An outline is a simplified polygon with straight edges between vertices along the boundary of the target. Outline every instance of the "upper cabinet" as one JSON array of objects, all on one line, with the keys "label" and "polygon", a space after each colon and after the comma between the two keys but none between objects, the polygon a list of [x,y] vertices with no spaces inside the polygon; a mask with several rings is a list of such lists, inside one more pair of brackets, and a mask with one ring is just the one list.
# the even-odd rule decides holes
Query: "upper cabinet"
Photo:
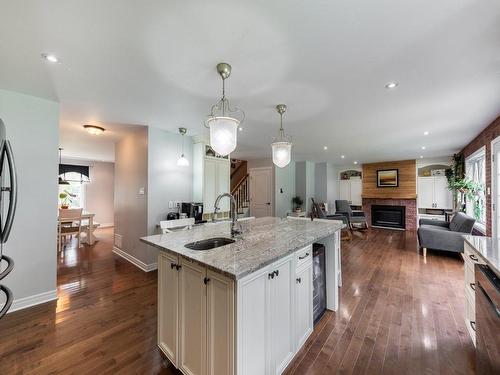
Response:
[{"label": "upper cabinet", "polygon": [[352,170],[340,172],[339,193],[339,200],[347,200],[351,205],[360,206],[362,205],[362,188],[361,171]]},{"label": "upper cabinet", "polygon": [[433,164],[422,166],[418,169],[418,182],[417,186],[418,192],[418,209],[453,209],[453,204],[452,194],[448,187],[448,182],[445,174],[445,170],[449,166],[438,164]]},{"label": "upper cabinet", "polygon": [[[228,157],[219,157],[213,152],[205,141],[196,139],[193,148],[193,201],[198,202],[203,202],[203,209],[204,215],[213,213],[215,201],[218,195],[230,192],[230,161]],[[229,199],[223,199],[220,203],[220,211],[223,215],[230,211],[230,204]]]}]

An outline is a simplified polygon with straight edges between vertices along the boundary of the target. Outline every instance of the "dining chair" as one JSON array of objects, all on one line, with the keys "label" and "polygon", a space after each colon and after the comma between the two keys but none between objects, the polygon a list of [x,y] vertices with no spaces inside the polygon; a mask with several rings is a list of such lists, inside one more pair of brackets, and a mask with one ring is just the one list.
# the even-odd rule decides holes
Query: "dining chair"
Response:
[{"label": "dining chair", "polygon": [[193,226],[195,222],[195,218],[186,218],[182,219],[170,220],[160,221],[160,227],[161,229],[163,234],[170,233],[172,232],[171,229],[176,228],[181,228],[184,230],[189,229]]},{"label": "dining chair", "polygon": [[82,208],[77,208],[73,209],[59,209],[58,230],[58,252],[62,251],[62,240],[69,236],[75,235],[77,238],[77,243],[78,249],[80,246],[81,234]]}]

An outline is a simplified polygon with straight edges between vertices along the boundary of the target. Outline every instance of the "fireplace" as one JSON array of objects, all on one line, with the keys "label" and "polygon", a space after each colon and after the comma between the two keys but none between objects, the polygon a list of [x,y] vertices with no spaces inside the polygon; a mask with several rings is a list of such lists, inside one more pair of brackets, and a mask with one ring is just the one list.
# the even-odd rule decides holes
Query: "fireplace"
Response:
[{"label": "fireplace", "polygon": [[405,206],[383,205],[371,205],[371,218],[372,226],[390,228],[401,229],[405,229],[406,223],[405,224],[406,213]]}]

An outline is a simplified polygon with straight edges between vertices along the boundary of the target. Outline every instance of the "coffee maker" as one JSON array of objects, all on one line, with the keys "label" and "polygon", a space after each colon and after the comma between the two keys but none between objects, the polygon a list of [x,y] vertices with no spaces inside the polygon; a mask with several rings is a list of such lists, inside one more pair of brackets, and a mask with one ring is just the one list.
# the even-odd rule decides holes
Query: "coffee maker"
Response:
[{"label": "coffee maker", "polygon": [[186,214],[188,218],[193,218],[195,219],[195,223],[200,223],[204,222],[203,219],[203,203],[187,202],[183,202],[181,205],[181,212]]}]

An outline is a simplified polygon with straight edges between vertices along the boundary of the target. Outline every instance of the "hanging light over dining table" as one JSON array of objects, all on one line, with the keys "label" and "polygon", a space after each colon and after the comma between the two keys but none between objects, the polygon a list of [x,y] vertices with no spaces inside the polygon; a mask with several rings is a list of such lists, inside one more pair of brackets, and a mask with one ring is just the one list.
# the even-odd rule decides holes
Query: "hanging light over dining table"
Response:
[{"label": "hanging light over dining table", "polygon": [[274,164],[279,167],[283,168],[289,164],[291,160],[291,152],[292,144],[290,136],[286,136],[283,127],[283,115],[286,111],[287,107],[285,104],[278,104],[276,107],[277,112],[280,114],[280,124],[279,135],[271,145],[272,151],[272,159]]},{"label": "hanging light over dining table", "polygon": [[224,157],[234,151],[237,145],[237,136],[238,128],[243,121],[245,114],[241,109],[231,106],[225,95],[225,80],[230,76],[232,68],[230,64],[220,62],[217,66],[217,71],[222,79],[222,96],[218,103],[212,106],[209,116],[205,121],[205,125],[210,131],[210,145],[213,150]]}]

